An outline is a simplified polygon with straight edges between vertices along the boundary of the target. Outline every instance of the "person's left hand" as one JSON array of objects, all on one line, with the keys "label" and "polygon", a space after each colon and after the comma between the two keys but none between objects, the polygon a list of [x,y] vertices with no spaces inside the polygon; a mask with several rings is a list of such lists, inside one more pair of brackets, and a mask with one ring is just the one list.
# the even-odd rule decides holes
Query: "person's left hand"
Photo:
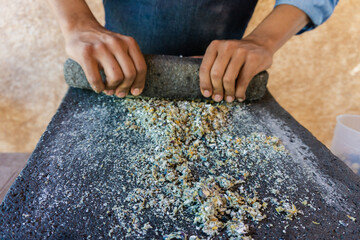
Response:
[{"label": "person's left hand", "polygon": [[212,99],[218,102],[224,99],[228,102],[232,102],[236,99],[241,102],[245,100],[245,93],[248,85],[251,80],[256,74],[269,68],[272,63],[273,53],[263,45],[254,40],[248,39],[244,39],[242,40],[214,40],[208,47],[203,58],[200,68],[200,89],[204,97],[208,97],[212,96]]}]

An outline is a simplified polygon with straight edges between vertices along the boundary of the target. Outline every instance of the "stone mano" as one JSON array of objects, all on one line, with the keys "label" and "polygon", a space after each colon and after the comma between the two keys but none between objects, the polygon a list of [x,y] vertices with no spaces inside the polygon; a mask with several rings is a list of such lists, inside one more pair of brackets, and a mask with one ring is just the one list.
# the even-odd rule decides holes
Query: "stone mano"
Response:
[{"label": "stone mano", "polygon": [[[202,59],[165,55],[145,55],[145,59],[148,67],[145,86],[144,90],[141,96],[175,99],[202,99],[203,97],[199,88],[199,70]],[[79,88],[92,90],[80,65],[69,58],[64,65],[64,73],[65,79],[69,86]],[[266,91],[266,87],[268,80],[268,73],[264,71],[255,76],[251,81],[246,92],[246,97],[247,101],[252,101],[261,99],[264,95]],[[106,82],[106,77],[102,69],[100,72],[104,82]]]}]

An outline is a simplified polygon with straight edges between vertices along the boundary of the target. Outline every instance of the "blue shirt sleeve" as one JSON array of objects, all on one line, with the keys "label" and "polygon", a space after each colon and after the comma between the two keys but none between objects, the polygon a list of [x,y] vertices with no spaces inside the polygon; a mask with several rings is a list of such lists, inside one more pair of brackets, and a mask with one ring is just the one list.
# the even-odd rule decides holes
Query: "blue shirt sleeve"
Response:
[{"label": "blue shirt sleeve", "polygon": [[298,8],[307,14],[311,21],[307,26],[306,26],[299,32],[296,34],[300,34],[306,31],[312,30],[324,22],[330,17],[333,12],[335,7],[337,4],[339,0],[276,0],[276,2],[275,7],[282,4],[286,4],[294,6]]}]

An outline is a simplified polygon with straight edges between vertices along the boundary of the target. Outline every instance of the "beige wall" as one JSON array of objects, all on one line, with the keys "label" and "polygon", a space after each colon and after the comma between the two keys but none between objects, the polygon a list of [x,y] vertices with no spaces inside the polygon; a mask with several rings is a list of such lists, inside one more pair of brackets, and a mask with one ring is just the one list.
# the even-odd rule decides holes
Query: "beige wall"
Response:
[{"label": "beige wall", "polygon": [[[31,152],[51,119],[67,89],[62,76],[62,63],[66,59],[61,34],[45,0],[29,0],[25,2],[21,0],[0,0],[0,152]],[[329,147],[335,123],[335,118],[338,114],[349,113],[360,114],[360,0],[347,0],[340,3],[331,19],[314,31],[295,37],[280,50],[275,57],[273,66],[269,71],[271,75],[269,88],[280,104],[294,116],[298,121],[312,132],[317,138]],[[272,8],[274,0],[260,0],[254,17],[250,24],[249,29],[253,28]],[[89,1],[98,18],[103,22],[103,13],[100,0]]]}]

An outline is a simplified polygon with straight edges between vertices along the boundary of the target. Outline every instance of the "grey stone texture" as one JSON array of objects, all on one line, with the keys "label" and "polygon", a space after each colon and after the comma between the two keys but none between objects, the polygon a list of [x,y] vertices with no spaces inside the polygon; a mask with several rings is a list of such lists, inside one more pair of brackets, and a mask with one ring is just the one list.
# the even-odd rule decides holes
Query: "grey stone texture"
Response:
[{"label": "grey stone texture", "polygon": [[[115,238],[122,239],[127,232],[127,228],[117,227],[122,225],[117,215],[116,206],[126,198],[126,192],[138,187],[127,162],[129,158],[149,144],[146,138],[129,130],[115,131],[126,119],[127,111],[121,103],[122,100],[85,90],[70,88],[58,110],[28,161],[27,165],[16,180],[0,206],[0,239],[100,239]],[[278,136],[289,152],[289,156],[283,159],[275,159],[275,164],[269,166],[269,172],[278,171],[286,175],[290,185],[281,189],[283,195],[287,195],[303,213],[291,221],[276,213],[274,206],[269,206],[266,219],[257,224],[251,223],[251,235],[256,239],[358,239],[360,232],[359,224],[360,216],[360,177],[356,175],[282,108],[267,91],[263,100],[244,104],[247,110],[247,114],[233,116],[239,121],[236,125],[242,135],[259,129],[269,135]],[[154,218],[150,211],[142,213],[142,224],[149,221],[153,227],[147,233],[146,239],[162,239],[154,232],[160,227],[168,232],[177,231],[176,226],[189,234],[197,234],[202,236],[193,224],[185,225],[175,221]],[[252,179],[260,184],[259,195],[263,198],[264,191],[272,188],[275,182],[270,182],[266,171],[260,172]],[[300,203],[307,198],[310,205],[304,206]],[[257,164],[251,166],[253,172],[257,172]],[[220,234],[217,239],[226,239],[226,235]],[[346,215],[356,218],[355,223]]]},{"label": "grey stone texture", "polygon": [[[145,55],[145,59],[148,67],[145,86],[144,90],[141,96],[148,97],[155,97],[173,99],[200,99],[204,98],[201,93],[199,87],[199,70],[201,62],[201,59],[164,55]],[[80,65],[69,58],[64,65],[64,73],[65,79],[69,86],[77,88],[87,89],[92,90]],[[256,75],[250,82],[246,92],[246,99],[249,101],[259,100],[265,95],[268,78],[268,73],[265,71]],[[103,82],[106,82],[106,77],[103,70],[100,71]]]},{"label": "grey stone texture", "polygon": [[0,204],[8,190],[15,180],[25,165],[30,155],[30,153],[0,153]]}]

